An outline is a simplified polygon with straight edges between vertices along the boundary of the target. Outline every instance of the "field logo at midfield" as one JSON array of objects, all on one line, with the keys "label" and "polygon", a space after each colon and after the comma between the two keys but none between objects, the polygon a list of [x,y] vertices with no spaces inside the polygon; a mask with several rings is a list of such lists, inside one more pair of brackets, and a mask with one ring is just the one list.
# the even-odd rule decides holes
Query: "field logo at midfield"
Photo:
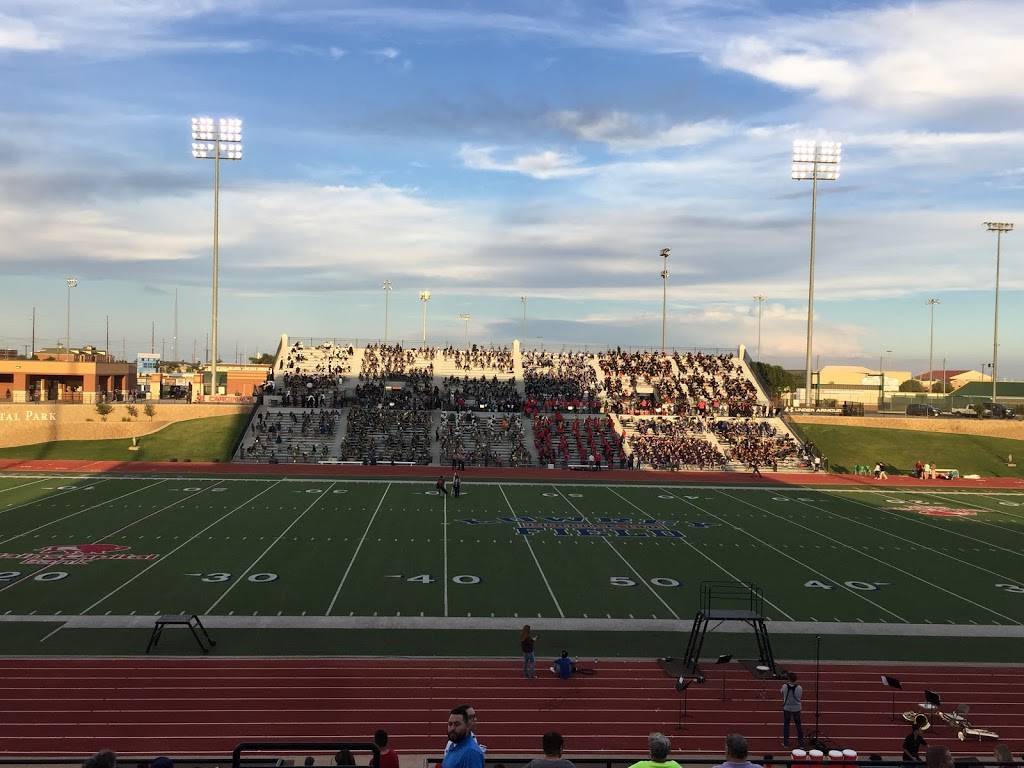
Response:
[{"label": "field logo at midfield", "polygon": [[457,521],[467,525],[496,525],[511,524],[515,533],[525,536],[548,531],[557,536],[605,537],[630,538],[641,537],[686,538],[681,531],[668,527],[672,522],[645,518],[638,520],[628,517],[610,517],[606,516],[590,519],[580,516],[539,516],[517,515],[488,520],[468,518]]},{"label": "field logo at midfield", "polygon": [[925,505],[913,504],[915,505],[907,506],[890,507],[889,509],[895,511],[900,511],[911,510],[922,515],[936,517],[974,517],[978,515],[976,510],[961,508],[952,508],[943,506]]},{"label": "field logo at midfield", "polygon": [[18,559],[22,565],[86,565],[93,562],[108,560],[154,560],[160,556],[156,554],[133,554],[128,551],[132,548],[125,545],[98,543],[85,543],[87,544],[51,545],[41,547],[31,552],[14,553],[10,552],[0,552],[0,559]]}]

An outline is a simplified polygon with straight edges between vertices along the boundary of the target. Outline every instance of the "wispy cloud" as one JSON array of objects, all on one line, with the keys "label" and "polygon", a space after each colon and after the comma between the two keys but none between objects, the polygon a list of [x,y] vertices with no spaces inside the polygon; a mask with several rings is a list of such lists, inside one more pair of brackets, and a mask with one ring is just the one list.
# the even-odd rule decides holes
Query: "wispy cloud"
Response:
[{"label": "wispy cloud", "polygon": [[374,55],[386,59],[392,60],[398,58],[401,53],[399,50],[393,47],[386,47],[370,51]]},{"label": "wispy cloud", "polygon": [[643,117],[633,114],[618,111],[589,115],[576,111],[559,111],[552,116],[555,124],[579,139],[605,144],[612,150],[618,152],[628,152],[698,145],[733,134],[737,129],[735,125],[723,120],[714,120],[669,124],[660,116]]},{"label": "wispy cloud", "polygon": [[591,173],[594,169],[580,165],[579,157],[551,150],[515,156],[503,161],[495,158],[498,148],[463,145],[459,150],[458,155],[466,167],[475,170],[509,172],[526,175],[539,180],[555,179],[584,176]]}]

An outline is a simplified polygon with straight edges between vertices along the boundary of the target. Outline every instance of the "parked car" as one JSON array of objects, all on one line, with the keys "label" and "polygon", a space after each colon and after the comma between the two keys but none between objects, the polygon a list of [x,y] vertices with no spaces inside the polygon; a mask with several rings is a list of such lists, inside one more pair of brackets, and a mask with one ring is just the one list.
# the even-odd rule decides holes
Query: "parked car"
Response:
[{"label": "parked car", "polygon": [[986,418],[1015,419],[1016,414],[1014,410],[1001,404],[989,402],[985,402],[981,404],[981,417]]},{"label": "parked car", "polygon": [[911,416],[926,416],[935,417],[940,415],[940,411],[932,406],[924,403],[912,403],[907,405],[906,410],[906,415]]},{"label": "parked car", "polygon": [[957,416],[970,418],[974,418],[978,416],[978,412],[973,407],[965,406],[965,407],[952,408],[951,413],[953,416]]}]

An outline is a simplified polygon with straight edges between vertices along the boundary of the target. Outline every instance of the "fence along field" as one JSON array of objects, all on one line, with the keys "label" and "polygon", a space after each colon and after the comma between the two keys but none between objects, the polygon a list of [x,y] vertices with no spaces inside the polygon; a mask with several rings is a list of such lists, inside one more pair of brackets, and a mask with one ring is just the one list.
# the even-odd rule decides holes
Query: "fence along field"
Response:
[{"label": "fence along field", "polygon": [[755,582],[764,588],[770,617],[776,621],[1018,625],[1024,621],[1024,495],[1008,493],[912,492],[466,483],[462,498],[439,497],[431,484],[411,482],[102,478],[0,478],[0,614],[24,616],[89,614],[127,616],[176,612],[244,616],[488,617],[688,620],[694,614],[701,581],[731,579]]}]

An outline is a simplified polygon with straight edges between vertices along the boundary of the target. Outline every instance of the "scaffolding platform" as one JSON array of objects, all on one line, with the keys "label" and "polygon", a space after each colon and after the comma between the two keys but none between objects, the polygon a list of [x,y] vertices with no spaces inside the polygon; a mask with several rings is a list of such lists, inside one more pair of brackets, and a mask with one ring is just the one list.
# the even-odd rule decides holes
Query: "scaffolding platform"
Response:
[{"label": "scaffolding platform", "polygon": [[745,623],[754,630],[759,656],[755,669],[764,676],[778,678],[781,674],[777,668],[765,622],[764,598],[762,589],[753,583],[732,581],[710,581],[701,583],[700,607],[694,618],[683,663],[689,675],[700,676],[699,661],[706,635],[712,622],[737,621]]}]

